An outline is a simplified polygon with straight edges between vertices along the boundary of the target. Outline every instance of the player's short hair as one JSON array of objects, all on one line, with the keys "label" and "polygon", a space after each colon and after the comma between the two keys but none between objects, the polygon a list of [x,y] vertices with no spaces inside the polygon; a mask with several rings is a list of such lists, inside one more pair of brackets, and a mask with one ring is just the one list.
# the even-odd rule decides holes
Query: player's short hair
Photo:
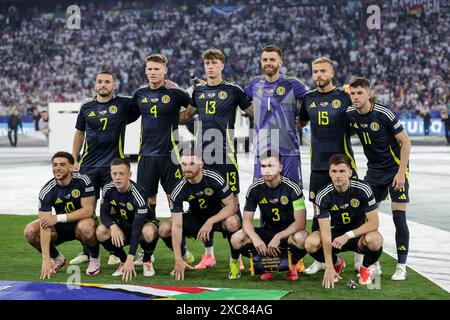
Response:
[{"label": "player's short hair", "polygon": [[52,157],[52,163],[55,158],[65,158],[67,159],[69,163],[73,165],[75,162],[75,161],[74,157],[70,153],[63,151],[58,151],[60,152],[56,152]]},{"label": "player's short hair", "polygon": [[212,60],[216,59],[222,61],[220,62],[225,63],[225,56],[222,52],[221,50],[214,48],[210,48],[212,49],[208,49],[202,53],[202,59],[205,60]]},{"label": "player's short hair", "polygon": [[333,61],[330,58],[323,56],[321,57],[320,57],[312,61],[311,65],[322,63],[329,63],[332,67],[334,70],[334,65]]},{"label": "player's short hair", "polygon": [[264,52],[276,52],[280,57],[281,59],[283,56],[282,49],[277,46],[272,44],[266,46],[262,49],[261,54]]},{"label": "player's short hair", "polygon": [[107,70],[103,70],[99,72],[96,74],[96,77],[101,74],[106,74],[112,76],[113,80],[115,80],[116,79],[114,74],[111,72]]},{"label": "player's short hair", "polygon": [[370,81],[367,79],[363,77],[356,77],[356,78],[351,81],[350,80],[349,86],[354,88],[359,87],[365,88],[366,89],[370,89]]},{"label": "player's short hair", "polygon": [[131,168],[131,165],[129,161],[127,159],[123,158],[114,158],[112,161],[110,166],[113,167],[111,166],[123,165],[127,166],[128,170],[132,169]]},{"label": "player's short hair", "polygon": [[167,57],[161,54],[151,54],[145,58],[145,61],[146,63],[149,62],[149,61],[163,64],[167,67],[168,65],[168,61]]},{"label": "player's short hair", "polygon": [[271,150],[269,150],[265,152],[257,156],[259,157],[260,162],[266,159],[271,158],[276,158],[280,163],[280,155],[277,151]]},{"label": "player's short hair", "polygon": [[329,160],[329,167],[331,167],[331,165],[338,165],[343,163],[347,165],[351,170],[352,167],[350,158],[345,154],[335,154],[331,156]]}]

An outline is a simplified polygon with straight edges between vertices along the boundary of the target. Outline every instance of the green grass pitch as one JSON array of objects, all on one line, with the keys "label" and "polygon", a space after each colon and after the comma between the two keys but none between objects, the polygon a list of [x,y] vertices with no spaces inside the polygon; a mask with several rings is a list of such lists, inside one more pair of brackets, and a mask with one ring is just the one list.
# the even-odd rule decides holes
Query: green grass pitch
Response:
[{"label": "green grass pitch", "polygon": [[[325,289],[321,287],[322,273],[311,275],[300,275],[297,282],[289,282],[284,279],[284,273],[277,274],[274,278],[268,281],[261,281],[258,276],[250,276],[248,259],[244,258],[246,267],[240,280],[231,280],[227,279],[228,271],[229,251],[227,242],[221,235],[216,233],[214,247],[217,263],[216,268],[198,271],[187,271],[185,280],[180,282],[174,281],[169,274],[173,266],[173,259],[172,252],[160,241],[155,252],[155,264],[156,276],[149,278],[143,276],[141,267],[137,268],[138,277],[130,284],[147,284],[173,286],[184,286],[230,288],[243,288],[288,290],[291,292],[282,299],[302,300],[307,299],[345,299],[354,300],[358,299],[383,300],[403,299],[407,300],[424,299],[450,299],[450,295],[444,290],[409,268],[407,281],[396,282],[389,279],[395,268],[395,260],[384,253],[381,259],[381,264],[383,272],[381,279],[381,290],[360,287],[356,290],[351,290],[346,286],[348,279],[356,279],[356,272],[352,271],[353,261],[353,253],[346,253],[342,256],[348,264],[342,275],[342,280],[337,283],[334,289]],[[33,216],[0,215],[0,280],[21,281],[44,281],[39,279],[41,262],[41,257],[39,253],[27,244],[23,236],[23,230],[26,224],[37,217]],[[90,277],[83,275],[88,263],[81,265],[81,283],[121,283],[121,279],[110,276],[115,271],[116,266],[107,266],[108,254],[102,247],[101,251],[102,267],[101,274]],[[79,242],[74,241],[60,245],[58,249],[69,260],[80,252],[81,246]],[[203,245],[198,241],[188,240],[189,250],[195,254],[197,264],[203,252]],[[50,281],[55,282],[66,282],[69,276],[64,268],[55,275]],[[304,259],[306,267],[312,262],[312,258],[307,255]]]}]

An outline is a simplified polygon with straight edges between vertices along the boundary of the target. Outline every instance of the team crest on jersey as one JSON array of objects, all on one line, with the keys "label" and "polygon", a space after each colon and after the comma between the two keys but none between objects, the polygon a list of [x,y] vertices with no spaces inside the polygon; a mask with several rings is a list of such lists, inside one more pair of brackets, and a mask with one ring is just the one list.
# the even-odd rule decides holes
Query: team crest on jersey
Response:
[{"label": "team crest on jersey", "polygon": [[328,102],[326,101],[322,101],[324,102],[320,102],[320,106],[324,107],[328,106]]},{"label": "team crest on jersey", "polygon": [[338,108],[342,105],[341,104],[340,100],[336,99],[332,101],[332,107],[334,108]]},{"label": "team crest on jersey", "polygon": [[282,196],[280,199],[281,204],[285,205],[288,204],[289,201],[287,197],[286,196]]},{"label": "team crest on jersey", "polygon": [[310,198],[313,199],[315,198],[315,194],[312,190],[310,193]]},{"label": "team crest on jersey", "polygon": [[281,96],[282,95],[284,95],[286,91],[284,87],[279,87],[276,89],[276,93]]},{"label": "team crest on jersey", "polygon": [[166,104],[169,103],[170,99],[171,98],[167,95],[164,95],[161,99],[162,102]]},{"label": "team crest on jersey", "polygon": [[134,209],[133,205],[129,202],[126,204],[126,208],[130,211],[133,211]]},{"label": "team crest on jersey", "polygon": [[72,197],[74,198],[78,198],[80,195],[81,194],[79,190],[77,189],[73,189],[71,193]]},{"label": "team crest on jersey", "polygon": [[219,98],[223,100],[227,98],[227,95],[226,91],[220,91],[218,95]]},{"label": "team crest on jersey", "polygon": [[213,189],[209,188],[205,188],[204,193],[205,194],[208,196],[211,196],[213,193]]},{"label": "team crest on jersey", "polygon": [[355,208],[359,207],[360,203],[358,199],[353,198],[352,200],[351,198],[350,205]]},{"label": "team crest on jersey", "polygon": [[370,129],[371,127],[372,131],[376,131],[375,132],[379,130],[380,127],[378,123],[377,122],[372,122],[370,125]]},{"label": "team crest on jersey", "polygon": [[151,102],[155,103],[158,102],[159,99],[157,98],[153,98],[152,97]]},{"label": "team crest on jersey", "polygon": [[262,89],[261,88],[257,90],[257,95],[261,96],[263,93]]},{"label": "team crest on jersey", "polygon": [[113,114],[117,113],[117,109],[118,110],[116,106],[114,105],[113,105],[109,107],[109,111],[112,115]]}]

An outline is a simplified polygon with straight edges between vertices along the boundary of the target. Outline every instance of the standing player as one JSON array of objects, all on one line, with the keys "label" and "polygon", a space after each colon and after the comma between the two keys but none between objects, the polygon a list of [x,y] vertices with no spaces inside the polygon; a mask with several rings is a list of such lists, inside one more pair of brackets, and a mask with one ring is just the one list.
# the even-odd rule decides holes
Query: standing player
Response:
[{"label": "standing player", "polygon": [[340,252],[351,251],[364,254],[363,264],[360,268],[360,276],[359,280],[361,284],[371,284],[371,273],[369,267],[377,261],[381,255],[383,239],[378,230],[379,221],[376,201],[369,185],[361,180],[351,179],[352,173],[351,160],[344,154],[332,155],[329,161],[329,172],[332,182],[320,190],[315,198],[318,212],[318,218],[319,230],[314,231],[306,240],[305,246],[309,254],[318,261],[326,264],[322,285],[326,288],[334,287],[334,283],[340,279],[340,274],[345,266],[343,258],[335,254]]},{"label": "standing player", "polygon": [[[73,141],[72,155],[77,161],[84,141],[84,148],[79,165],[75,162],[75,168],[80,170],[80,172],[89,176],[93,184],[95,191],[96,199],[99,199],[101,190],[104,186],[111,181],[110,170],[110,164],[113,159],[117,157],[124,158],[124,142],[126,125],[136,120],[138,116],[131,114],[132,97],[118,95],[114,97],[113,92],[115,85],[115,77],[111,72],[103,71],[96,75],[95,88],[96,96],[83,102],[77,118],[75,134]],[[84,247],[83,252],[79,255],[70,261],[70,264],[78,264],[86,261],[90,258],[87,251]],[[119,263],[116,257],[110,256],[108,264],[115,264]]]},{"label": "standing player", "polygon": [[[234,249],[241,250],[241,254],[247,255],[250,249],[256,249],[261,256],[279,256],[281,247],[290,247],[295,265],[306,253],[304,244],[308,234],[305,230],[306,222],[306,210],[302,190],[296,183],[281,175],[282,167],[279,161],[279,155],[274,153],[261,156],[261,173],[264,177],[254,181],[250,186],[248,191],[243,220],[243,229],[233,234],[231,241]],[[255,229],[252,222],[257,206],[264,217],[264,225]],[[297,268],[293,267],[286,275],[286,280],[293,281],[298,280]],[[273,273],[266,273],[261,276],[262,281],[272,278]]]},{"label": "standing player", "polygon": [[[136,274],[134,267],[134,257],[139,243],[144,251],[143,264],[143,275],[148,277],[153,276],[155,272],[151,261],[151,257],[158,241],[158,221],[156,220],[154,211],[148,207],[144,191],[141,187],[130,179],[132,174],[130,170],[130,164],[127,159],[115,158],[111,164],[111,171],[112,183],[105,185],[102,196],[101,213],[101,218],[102,224],[97,229],[97,238],[108,252],[113,253],[120,258],[121,263],[113,276],[121,276],[124,281],[131,280]],[[130,244],[128,256],[124,251],[123,246]]]},{"label": "standing player", "polygon": [[[345,153],[351,160],[351,165],[356,177],[356,167],[350,142],[350,129],[347,123],[345,114],[347,107],[351,105],[351,100],[348,94],[342,89],[335,86],[332,81],[335,74],[332,61],[328,58],[322,57],[312,61],[312,78],[317,88],[307,93],[303,100],[300,113],[300,118],[301,126],[304,127],[309,121],[311,125],[311,171],[310,176],[309,199],[314,205],[314,215],[312,229],[312,233],[318,229],[317,214],[317,209],[315,205],[315,198],[319,190],[331,182],[328,170],[328,162],[332,154],[341,153]],[[325,265],[315,262],[305,270],[305,274],[312,274],[324,269]]]},{"label": "standing player", "polygon": [[[197,113],[201,122],[201,130],[197,133],[196,146],[202,151],[205,167],[219,172],[226,180],[238,203],[239,203],[238,195],[240,191],[239,184],[239,175],[236,151],[234,145],[234,126],[236,113],[238,106],[249,115],[253,117],[253,108],[244,91],[237,85],[223,80],[222,76],[225,60],[224,54],[219,49],[207,49],[202,55],[207,82],[196,85],[192,94],[192,105],[180,114],[180,119],[183,123]],[[214,266],[216,262],[213,250],[213,237],[205,245],[205,253],[200,263],[196,265],[194,269],[203,269]]]},{"label": "standing player", "polygon": [[[182,244],[182,237],[194,237],[204,242],[208,240],[213,236],[212,232],[217,231],[221,232],[229,240],[231,251],[229,279],[238,279],[241,275],[239,264],[239,251],[233,249],[230,242],[232,234],[240,228],[241,222],[236,199],[223,177],[216,171],[204,169],[202,160],[194,149],[185,149],[181,158],[181,164],[184,177],[177,185],[172,193],[170,206],[172,215],[171,219],[164,221],[159,228],[159,235],[168,247],[173,250],[175,259],[174,274],[176,280],[183,280],[185,268],[194,269],[182,259],[182,252],[184,248]],[[183,202],[189,202],[189,211],[183,214]]]},{"label": "standing player", "polygon": [[[85,275],[97,275],[100,271],[99,246],[95,236],[96,224],[93,218],[95,201],[94,189],[89,178],[85,175],[74,172],[74,159],[70,153],[64,152],[58,152],[52,156],[52,169],[54,178],[45,184],[39,195],[39,219],[28,224],[23,232],[28,243],[42,253],[41,279],[50,279],[51,275],[66,265],[66,258],[54,247],[60,244],[77,239],[83,243],[89,251],[91,258]],[[52,216],[52,206],[57,214]]]},{"label": "standing player", "polygon": [[406,219],[406,208],[409,201],[409,184],[408,180],[409,172],[408,166],[411,144],[408,135],[393,112],[389,109],[369,100],[372,96],[369,80],[360,77],[350,82],[350,94],[353,104],[347,111],[347,116],[352,126],[356,131],[363,146],[364,152],[368,160],[368,170],[366,174],[365,181],[372,187],[377,203],[384,201],[389,193],[392,200],[391,205],[396,232],[395,236],[398,258],[398,262],[392,280],[406,280],[406,263],[409,247],[409,231]]},{"label": "standing player", "polygon": [[[298,184],[302,189],[301,159],[297,133],[296,122],[299,112],[299,103],[309,89],[299,79],[279,73],[283,63],[282,49],[274,45],[268,45],[261,50],[261,67],[264,75],[255,77],[245,88],[245,92],[253,104],[254,124],[253,142],[255,159],[254,170],[254,179],[261,179],[259,156],[270,150],[277,151],[280,155],[280,159],[283,169],[281,174]],[[303,272],[303,261],[299,260],[298,271]]]}]

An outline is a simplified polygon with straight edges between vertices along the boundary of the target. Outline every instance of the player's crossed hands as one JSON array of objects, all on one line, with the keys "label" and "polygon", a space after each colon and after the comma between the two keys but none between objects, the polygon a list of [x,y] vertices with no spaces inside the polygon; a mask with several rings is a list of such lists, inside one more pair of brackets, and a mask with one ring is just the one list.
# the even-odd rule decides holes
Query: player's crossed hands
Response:
[{"label": "player's crossed hands", "polygon": [[281,252],[279,248],[280,243],[280,239],[275,235],[269,243],[267,247],[268,254],[274,257],[275,257],[282,253]]},{"label": "player's crossed hands", "polygon": [[264,242],[259,238],[252,241],[254,246],[257,251],[259,255],[264,256],[266,256],[268,252],[267,248]]}]

